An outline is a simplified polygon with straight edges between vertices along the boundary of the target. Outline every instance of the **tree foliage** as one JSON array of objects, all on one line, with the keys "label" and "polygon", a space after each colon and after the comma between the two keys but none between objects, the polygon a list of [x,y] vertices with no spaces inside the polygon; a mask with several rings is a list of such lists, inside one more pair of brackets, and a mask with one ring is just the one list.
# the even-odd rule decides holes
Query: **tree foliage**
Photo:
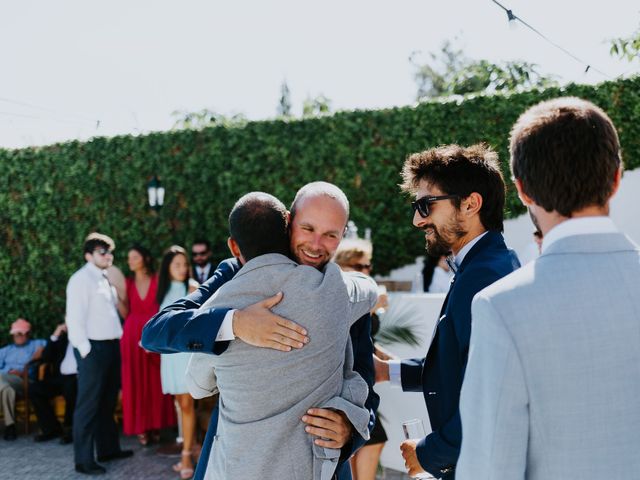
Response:
[{"label": "tree foliage", "polygon": [[[21,315],[32,321],[37,335],[48,335],[55,324],[64,319],[65,287],[70,275],[84,263],[81,250],[82,240],[94,229],[112,236],[117,243],[115,263],[126,270],[126,248],[137,240],[147,245],[157,257],[171,244],[188,246],[197,236],[211,239],[215,260],[227,258],[228,214],[236,199],[249,191],[268,191],[288,204],[299,187],[310,181],[325,180],[342,187],[351,201],[351,218],[363,229],[371,226],[377,274],[414,262],[416,257],[424,253],[424,239],[411,224],[410,200],[399,193],[400,171],[407,154],[450,142],[467,145],[482,141],[494,147],[499,153],[506,179],[510,178],[508,171],[508,134],[515,120],[528,107],[542,100],[569,94],[590,99],[607,111],[618,128],[627,170],[640,165],[640,77],[592,86],[575,85],[538,91],[423,102],[417,106],[371,111],[342,112],[303,120],[248,122],[243,128],[220,125],[199,130],[188,129],[138,136],[95,138],[87,142],[71,142],[44,147],[0,151],[0,283],[2,290],[0,297],[0,331],[6,331],[10,322]],[[166,192],[164,207],[157,213],[147,206],[146,184],[153,175],[161,176]],[[524,211],[510,185],[505,210],[509,217]]]},{"label": "tree foliage", "polygon": [[331,101],[327,97],[321,94],[313,98],[308,95],[303,104],[302,118],[306,118],[329,114],[331,111]]},{"label": "tree foliage", "polygon": [[201,129],[207,127],[214,127],[218,126],[229,127],[240,127],[245,126],[248,121],[245,115],[241,113],[237,113],[229,115],[225,115],[208,109],[203,109],[197,112],[179,111],[175,111],[171,114],[175,118],[174,128],[179,129]]},{"label": "tree foliage", "polygon": [[277,112],[277,116],[283,118],[288,118],[292,116],[292,105],[290,95],[290,90],[286,81],[283,81],[281,88],[281,93],[278,105]]},{"label": "tree foliage", "polygon": [[425,63],[418,63],[416,52],[410,56],[410,61],[416,69],[414,76],[418,88],[417,95],[417,100],[442,96],[455,95],[461,95],[480,92],[511,91],[521,88],[530,88],[534,87],[547,88],[558,84],[552,77],[543,75],[538,72],[536,64],[522,61],[509,61],[495,64],[487,60],[474,60],[466,57],[461,49],[454,46],[452,42],[446,40],[438,53],[429,53],[429,60]]},{"label": "tree foliage", "polygon": [[635,60],[640,60],[640,28],[634,33],[627,37],[623,37],[611,40],[611,44],[610,53],[615,56],[625,59],[631,62]]}]

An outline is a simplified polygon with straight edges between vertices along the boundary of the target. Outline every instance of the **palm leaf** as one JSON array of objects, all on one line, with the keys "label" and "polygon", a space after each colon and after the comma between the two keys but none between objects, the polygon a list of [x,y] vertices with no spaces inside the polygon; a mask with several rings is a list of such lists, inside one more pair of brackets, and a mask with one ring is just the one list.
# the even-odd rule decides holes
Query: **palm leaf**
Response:
[{"label": "palm leaf", "polygon": [[382,345],[386,345],[394,343],[403,343],[412,346],[419,346],[419,340],[411,326],[407,325],[387,325],[389,326],[382,327],[376,335],[376,342]]}]

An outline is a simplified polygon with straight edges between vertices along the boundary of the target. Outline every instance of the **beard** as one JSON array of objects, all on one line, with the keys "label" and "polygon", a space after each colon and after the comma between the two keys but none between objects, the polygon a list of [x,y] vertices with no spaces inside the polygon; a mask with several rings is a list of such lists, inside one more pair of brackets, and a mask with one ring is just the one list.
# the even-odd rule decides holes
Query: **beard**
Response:
[{"label": "beard", "polygon": [[447,256],[451,255],[453,242],[457,239],[461,238],[468,233],[462,228],[462,227],[460,222],[455,218],[439,229],[433,224],[423,227],[423,230],[432,229],[433,233],[430,237],[426,239],[426,251],[428,255],[435,258],[439,258],[443,256]]}]

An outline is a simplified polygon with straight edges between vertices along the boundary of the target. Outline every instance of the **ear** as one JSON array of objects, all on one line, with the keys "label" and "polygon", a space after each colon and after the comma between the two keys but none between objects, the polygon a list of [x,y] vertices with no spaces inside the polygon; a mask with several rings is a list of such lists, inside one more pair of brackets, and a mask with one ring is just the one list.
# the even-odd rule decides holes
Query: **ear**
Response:
[{"label": "ear", "polygon": [[520,179],[516,178],[513,180],[517,190],[518,196],[522,202],[525,206],[530,206],[534,204],[535,203],[532,198],[527,195],[524,191],[522,183]]},{"label": "ear", "polygon": [[622,166],[616,171],[614,178],[611,194],[609,198],[611,198],[615,195],[619,188],[623,171]]},{"label": "ear", "polygon": [[233,257],[237,258],[241,263],[242,264],[246,263],[244,259],[237,243],[232,237],[228,237],[227,244],[230,251]]},{"label": "ear", "polygon": [[85,261],[89,262],[90,260],[91,262],[92,254],[88,253],[87,253],[84,254]]},{"label": "ear", "polygon": [[476,192],[472,192],[469,196],[464,199],[461,205],[461,210],[464,215],[471,216],[479,214],[483,203],[483,199],[481,195]]}]

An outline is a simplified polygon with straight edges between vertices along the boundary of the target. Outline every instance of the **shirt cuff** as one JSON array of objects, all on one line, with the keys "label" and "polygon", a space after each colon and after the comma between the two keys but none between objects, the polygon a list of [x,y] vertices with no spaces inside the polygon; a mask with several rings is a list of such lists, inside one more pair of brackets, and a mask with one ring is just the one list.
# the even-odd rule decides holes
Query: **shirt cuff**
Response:
[{"label": "shirt cuff", "polygon": [[232,309],[233,310],[228,311],[224,318],[216,338],[215,342],[227,341],[231,341],[235,338],[233,330],[233,316],[236,310]]},{"label": "shirt cuff", "polygon": [[58,336],[52,334],[50,337],[51,342],[57,342],[59,338]]},{"label": "shirt cuff", "polygon": [[79,352],[81,357],[84,358],[89,354],[91,350],[91,345],[90,343],[87,339],[86,341],[79,345],[77,348]]},{"label": "shirt cuff", "polygon": [[401,373],[401,361],[390,360],[388,363],[389,368],[390,386],[398,388],[402,388]]}]

